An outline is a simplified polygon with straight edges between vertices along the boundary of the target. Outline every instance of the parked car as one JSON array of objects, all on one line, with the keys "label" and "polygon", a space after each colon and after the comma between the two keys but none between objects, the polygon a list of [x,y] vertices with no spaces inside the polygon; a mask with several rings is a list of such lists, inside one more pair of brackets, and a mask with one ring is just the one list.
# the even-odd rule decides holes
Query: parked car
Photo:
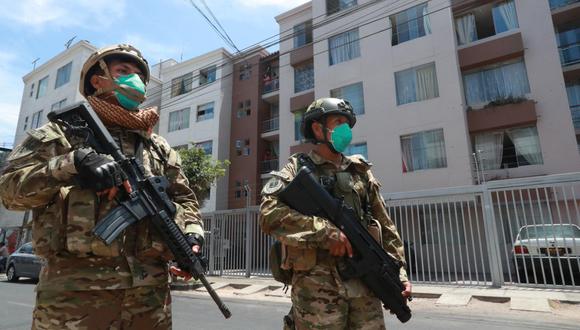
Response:
[{"label": "parked car", "polygon": [[35,280],[39,278],[40,271],[43,263],[43,259],[35,255],[32,245],[30,242],[23,245],[8,257],[6,274],[8,281],[13,282],[18,281],[20,277],[24,277],[31,278]]},{"label": "parked car", "polygon": [[553,277],[552,268],[554,273],[560,273],[560,266],[562,270],[562,275],[567,276],[574,274],[579,274],[580,262],[580,227],[573,224],[565,224],[551,224],[529,225],[522,226],[519,231],[513,246],[512,255],[515,264],[515,268],[518,272],[520,276],[520,281],[526,281],[526,271],[528,281],[534,281],[534,270],[537,278]]}]

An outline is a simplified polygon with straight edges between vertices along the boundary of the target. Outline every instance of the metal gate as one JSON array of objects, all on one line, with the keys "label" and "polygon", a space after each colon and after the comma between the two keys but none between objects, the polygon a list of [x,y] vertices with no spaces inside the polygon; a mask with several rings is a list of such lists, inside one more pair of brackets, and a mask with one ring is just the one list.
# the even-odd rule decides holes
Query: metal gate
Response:
[{"label": "metal gate", "polygon": [[397,226],[404,242],[410,278],[416,282],[459,285],[490,285],[498,287],[507,284],[540,287],[565,287],[580,289],[580,207],[577,195],[580,191],[580,173],[495,181],[476,186],[458,187],[424,191],[386,194],[386,201],[391,217]]},{"label": "metal gate", "polygon": [[[580,173],[574,173],[531,178],[495,181],[475,186],[457,187],[423,191],[385,194],[386,206],[404,241],[410,279],[415,282],[456,285],[479,285],[499,287],[506,284],[540,287],[565,287],[580,290]],[[269,265],[269,249],[274,240],[260,231],[258,220],[258,208],[254,207],[216,212],[204,215],[206,239],[203,253],[209,257],[209,271],[210,275],[247,276],[271,276]]]}]

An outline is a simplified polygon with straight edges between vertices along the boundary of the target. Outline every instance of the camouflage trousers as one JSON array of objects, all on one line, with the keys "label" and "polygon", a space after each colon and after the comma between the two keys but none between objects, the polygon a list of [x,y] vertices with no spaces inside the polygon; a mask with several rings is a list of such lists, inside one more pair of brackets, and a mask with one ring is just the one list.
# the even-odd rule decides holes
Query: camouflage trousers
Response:
[{"label": "camouflage trousers", "polygon": [[172,324],[170,291],[168,286],[139,287],[130,289],[114,290],[74,291],[37,291],[36,304],[33,314],[33,320],[32,329],[52,329],[56,330],[69,329],[87,330],[108,329],[171,329]]},{"label": "camouflage trousers", "polygon": [[295,272],[292,281],[292,290],[291,295],[293,307],[293,315],[295,329],[365,329],[374,330],[385,329],[382,305],[380,301],[358,280],[343,281],[338,274],[335,267],[316,265],[312,270],[305,272],[299,271]]}]

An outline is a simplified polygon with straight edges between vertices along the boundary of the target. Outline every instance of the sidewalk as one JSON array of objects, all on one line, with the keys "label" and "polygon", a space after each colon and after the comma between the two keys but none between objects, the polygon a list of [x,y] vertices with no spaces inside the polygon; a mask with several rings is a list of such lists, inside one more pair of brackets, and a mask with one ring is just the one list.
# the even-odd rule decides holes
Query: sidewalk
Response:
[{"label": "sidewalk", "polygon": [[[520,287],[510,287],[498,288],[467,286],[441,286],[418,284],[413,286],[413,297],[436,299],[435,304],[443,306],[466,306],[474,299],[500,303],[510,302],[510,310],[551,313],[553,305],[563,303],[576,305],[580,314],[580,291],[565,289],[544,289]],[[290,292],[285,293],[282,289],[283,285],[273,279],[256,277],[250,278],[224,277],[215,277],[211,276],[207,278],[216,292],[221,296],[242,299],[284,301],[289,302]],[[186,295],[207,295],[203,286],[195,282],[174,282],[171,286],[175,293]]]}]

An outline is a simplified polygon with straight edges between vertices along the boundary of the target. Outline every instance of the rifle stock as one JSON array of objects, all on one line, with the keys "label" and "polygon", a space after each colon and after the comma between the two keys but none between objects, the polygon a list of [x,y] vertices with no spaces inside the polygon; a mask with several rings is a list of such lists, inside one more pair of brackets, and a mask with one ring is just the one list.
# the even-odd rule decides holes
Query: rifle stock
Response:
[{"label": "rifle stock", "polygon": [[356,276],[360,278],[367,286],[382,302],[384,307],[394,313],[401,322],[407,322],[411,317],[411,311],[401,293],[405,289],[399,278],[400,262],[385,252],[359,221],[354,210],[348,206],[341,200],[335,198],[322,187],[317,181],[311,170],[306,167],[302,167],[294,179],[278,195],[280,200],[296,211],[309,216],[314,215],[323,217],[329,220],[347,236],[352,245],[354,254],[353,258],[344,258],[356,272]]},{"label": "rifle stock", "polygon": [[201,281],[225,318],[229,318],[231,313],[208,282],[204,275],[206,268],[203,258],[193,252],[186,236],[174,221],[176,209],[167,192],[169,185],[167,178],[161,176],[145,177],[142,165],[134,158],[127,158],[122,152],[104,125],[89,104],[85,102],[80,102],[47,114],[49,120],[60,125],[63,129],[68,138],[73,137],[84,139],[89,146],[99,153],[111,155],[120,165],[129,178],[133,191],[127,194],[119,201],[119,205],[110,211],[93,229],[93,233],[107,244],[111,243],[125,228],[134,223],[148,218],[171,251],[179,267]]}]

